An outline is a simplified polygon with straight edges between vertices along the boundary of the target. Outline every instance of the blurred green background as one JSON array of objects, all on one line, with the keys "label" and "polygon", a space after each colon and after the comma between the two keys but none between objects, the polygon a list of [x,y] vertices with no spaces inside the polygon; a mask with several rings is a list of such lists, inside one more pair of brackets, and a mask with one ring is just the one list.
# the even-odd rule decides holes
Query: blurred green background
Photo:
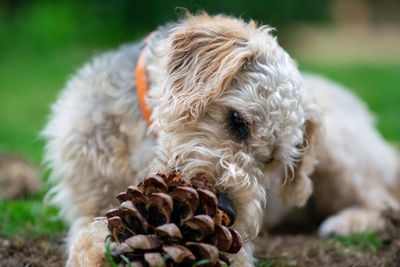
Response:
[{"label": "blurred green background", "polygon": [[[257,21],[274,26],[281,44],[298,61],[300,69],[325,75],[349,87],[366,102],[378,119],[378,127],[385,138],[394,143],[400,140],[399,104],[400,96],[400,29],[399,25],[400,4],[398,0],[302,0],[246,0],[163,1],[159,0],[147,1],[55,0],[0,0],[0,153],[24,156],[38,165],[42,160],[44,142],[38,137],[49,113],[49,107],[68,79],[75,71],[94,56],[127,42],[132,42],[152,31],[159,25],[183,16],[186,7],[189,11],[205,10],[211,14],[223,13]],[[55,216],[58,210],[42,205],[43,192],[23,200],[0,200],[0,235],[42,235],[57,234],[65,228]]]}]

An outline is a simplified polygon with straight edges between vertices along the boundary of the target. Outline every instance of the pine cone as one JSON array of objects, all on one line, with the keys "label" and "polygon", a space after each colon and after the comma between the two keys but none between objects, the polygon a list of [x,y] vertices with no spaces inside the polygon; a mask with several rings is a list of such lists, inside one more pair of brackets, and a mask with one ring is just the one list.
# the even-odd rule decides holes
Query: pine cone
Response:
[{"label": "pine cone", "polygon": [[238,252],[242,246],[240,233],[227,227],[231,225],[231,219],[225,212],[218,208],[218,201],[215,188],[208,182],[205,175],[199,174],[187,181],[178,173],[174,173],[167,177],[159,173],[147,178],[136,187],[132,186],[128,187],[127,191],[116,195],[121,204],[119,208],[108,211],[106,215],[112,243],[110,247],[113,258],[120,266],[125,266],[121,255],[127,258],[133,266],[189,266],[201,260],[208,260],[200,266],[228,266],[233,263],[229,255]]}]

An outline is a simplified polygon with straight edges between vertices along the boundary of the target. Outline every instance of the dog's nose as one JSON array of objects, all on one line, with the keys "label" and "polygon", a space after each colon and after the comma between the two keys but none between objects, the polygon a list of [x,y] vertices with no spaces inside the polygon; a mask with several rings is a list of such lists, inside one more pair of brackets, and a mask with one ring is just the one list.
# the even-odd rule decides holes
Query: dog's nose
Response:
[{"label": "dog's nose", "polygon": [[230,225],[231,225],[235,222],[236,214],[236,210],[232,201],[227,195],[226,193],[217,192],[218,204],[218,208],[224,211],[229,217],[231,222]]}]

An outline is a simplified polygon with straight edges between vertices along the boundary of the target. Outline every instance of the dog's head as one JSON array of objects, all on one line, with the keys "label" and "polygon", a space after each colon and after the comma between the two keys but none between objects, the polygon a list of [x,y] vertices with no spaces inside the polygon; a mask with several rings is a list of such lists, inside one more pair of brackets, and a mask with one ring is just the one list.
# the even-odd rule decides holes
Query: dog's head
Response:
[{"label": "dog's head", "polygon": [[263,205],[266,200],[266,190],[273,178],[282,179],[282,194],[287,203],[303,205],[312,191],[312,184],[307,175],[311,172],[313,164],[313,147],[317,140],[319,121],[315,104],[308,98],[303,86],[302,78],[294,62],[278,44],[269,27],[257,27],[253,21],[246,23],[241,20],[224,17],[211,17],[204,15],[190,16],[171,30],[162,51],[165,59],[161,74],[162,86],[150,94],[156,100],[152,116],[153,128],[158,132],[160,149],[155,169],[167,173],[177,169],[189,178],[199,172],[205,172],[220,191],[226,192],[234,203],[237,210],[237,221],[234,226],[247,238],[253,238],[258,232],[262,216]]}]

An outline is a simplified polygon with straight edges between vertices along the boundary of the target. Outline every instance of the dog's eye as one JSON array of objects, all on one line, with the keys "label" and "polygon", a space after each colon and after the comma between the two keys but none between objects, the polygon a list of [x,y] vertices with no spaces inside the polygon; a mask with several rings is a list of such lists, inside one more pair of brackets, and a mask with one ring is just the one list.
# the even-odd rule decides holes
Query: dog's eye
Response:
[{"label": "dog's eye", "polygon": [[246,122],[238,111],[234,109],[230,109],[229,111],[228,120],[230,131],[240,142],[243,142],[247,140],[249,135],[249,130],[248,123]]}]

